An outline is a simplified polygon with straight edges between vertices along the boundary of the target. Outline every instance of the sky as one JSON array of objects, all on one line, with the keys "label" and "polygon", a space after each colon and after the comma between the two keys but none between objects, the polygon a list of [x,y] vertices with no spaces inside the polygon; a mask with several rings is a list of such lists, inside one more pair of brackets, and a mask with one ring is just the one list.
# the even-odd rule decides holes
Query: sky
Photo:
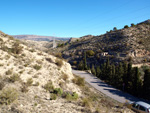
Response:
[{"label": "sky", "polygon": [[33,35],[54,36],[59,37],[80,37],[86,35],[100,35],[106,33],[106,31],[110,31],[116,26],[118,30],[122,28],[126,25],[130,26],[132,23],[136,24],[146,20],[150,18],[150,0],[0,0],[0,30],[10,35],[24,35],[28,34]]}]

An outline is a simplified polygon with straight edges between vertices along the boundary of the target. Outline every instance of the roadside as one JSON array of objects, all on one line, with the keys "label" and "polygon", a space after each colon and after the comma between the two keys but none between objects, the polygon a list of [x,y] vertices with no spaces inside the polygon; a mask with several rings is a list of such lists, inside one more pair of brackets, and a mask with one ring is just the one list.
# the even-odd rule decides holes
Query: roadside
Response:
[{"label": "roadside", "polygon": [[88,73],[84,71],[72,70],[73,73],[81,77],[84,77],[86,82],[87,82],[92,86],[101,92],[115,100],[121,103],[130,102],[139,101],[139,99],[131,95],[126,93],[114,88],[114,87],[111,86],[107,84],[91,74]]}]

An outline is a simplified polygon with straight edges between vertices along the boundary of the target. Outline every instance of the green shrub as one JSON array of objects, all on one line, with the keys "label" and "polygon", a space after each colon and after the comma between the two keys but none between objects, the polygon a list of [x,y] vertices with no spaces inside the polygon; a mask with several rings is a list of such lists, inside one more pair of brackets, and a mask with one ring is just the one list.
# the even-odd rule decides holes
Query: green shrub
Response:
[{"label": "green shrub", "polygon": [[56,59],[56,61],[55,61],[57,66],[62,67],[63,63],[64,62],[60,59]]},{"label": "green shrub", "polygon": [[11,103],[17,99],[18,97],[18,91],[17,93],[16,89],[12,88],[6,88],[8,89],[3,89],[1,93],[0,94],[0,104],[7,104],[7,105]]},{"label": "green shrub", "polygon": [[48,81],[44,86],[43,88],[47,91],[52,92],[53,92],[54,88],[54,87],[51,81]]},{"label": "green shrub", "polygon": [[70,93],[66,93],[66,94],[65,98],[69,101],[73,100],[72,99],[72,97]]},{"label": "green shrub", "polygon": [[40,70],[41,68],[41,66],[36,64],[35,66],[34,64],[33,68],[36,70]]},{"label": "green shrub", "polygon": [[56,100],[57,99],[57,95],[52,93],[51,92],[50,99],[51,100]]},{"label": "green shrub", "polygon": [[12,82],[14,82],[20,80],[20,76],[17,74],[13,74],[13,75],[9,77],[9,81]]},{"label": "green shrub", "polygon": [[77,65],[77,61],[73,61],[73,65]]},{"label": "green shrub", "polygon": [[71,95],[69,92],[65,92],[63,95],[63,97],[67,99],[68,101],[77,100],[78,98],[78,94],[75,92],[74,91]]},{"label": "green shrub", "polygon": [[76,77],[72,80],[73,82],[73,83],[77,84],[79,86],[84,86],[85,85],[85,81],[84,78],[78,77],[80,76],[74,76]]},{"label": "green shrub", "polygon": [[31,86],[33,82],[33,79],[32,78],[28,78],[26,84],[28,85],[26,86]]},{"label": "green shrub", "polygon": [[73,92],[72,97],[73,100],[77,100],[78,98],[78,94],[75,92]]},{"label": "green shrub", "polygon": [[86,54],[89,56],[94,56],[95,54],[96,53],[92,50],[88,50],[87,52],[86,50]]},{"label": "green shrub", "polygon": [[90,103],[89,99],[85,98],[82,100],[82,106],[87,107],[89,107],[90,109],[91,105],[91,101]]},{"label": "green shrub", "polygon": [[55,88],[54,90],[54,94],[58,94],[56,95],[61,96],[63,94],[63,90],[60,88]]}]

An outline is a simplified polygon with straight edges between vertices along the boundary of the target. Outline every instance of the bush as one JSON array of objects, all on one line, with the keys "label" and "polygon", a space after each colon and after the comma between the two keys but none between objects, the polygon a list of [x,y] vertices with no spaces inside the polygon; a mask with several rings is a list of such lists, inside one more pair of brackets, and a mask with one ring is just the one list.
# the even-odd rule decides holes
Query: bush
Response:
[{"label": "bush", "polygon": [[6,70],[6,75],[10,75],[14,72],[12,70],[8,70],[7,72]]},{"label": "bush", "polygon": [[87,52],[86,50],[86,54],[89,56],[94,56],[95,54],[96,53],[92,50],[88,50]]},{"label": "bush", "polygon": [[62,67],[63,63],[64,62],[60,59],[56,59],[56,65],[60,67]]},{"label": "bush", "polygon": [[33,79],[32,78],[28,78],[26,84],[28,85],[26,86],[31,86],[33,82]]},{"label": "bush", "polygon": [[84,78],[82,78],[77,76],[72,80],[73,82],[73,83],[77,84],[79,86],[84,86],[85,85],[85,81]]},{"label": "bush", "polygon": [[63,72],[62,79],[65,81],[67,81],[68,77],[68,75],[64,73]]},{"label": "bush", "polygon": [[52,93],[51,92],[50,99],[51,100],[56,100],[57,99],[57,95]]},{"label": "bush", "polygon": [[77,61],[73,61],[73,65],[77,65]]},{"label": "bush", "polygon": [[129,28],[128,25],[125,25],[124,28]]},{"label": "bush", "polygon": [[89,99],[85,98],[82,100],[82,106],[87,107],[89,107],[90,109],[91,105],[91,101],[90,103]]},{"label": "bush", "polygon": [[5,87],[5,83],[2,81],[0,81],[0,90],[1,90]]},{"label": "bush", "polygon": [[66,94],[65,92],[63,97],[67,99],[68,101],[77,100],[78,98],[78,94],[75,92],[72,93],[74,94],[70,94],[68,91]]},{"label": "bush", "polygon": [[72,97],[73,100],[77,100],[78,98],[78,94],[75,92],[73,92]]},{"label": "bush", "polygon": [[35,66],[34,64],[33,68],[36,70],[40,70],[41,68],[41,66],[36,64]]},{"label": "bush", "polygon": [[57,96],[61,96],[63,94],[63,90],[60,88],[55,88],[54,90],[54,94],[59,95]]},{"label": "bush", "polygon": [[14,75],[10,76],[9,80],[10,82],[14,82],[20,80],[20,76],[17,74],[12,74]]},{"label": "bush", "polygon": [[22,47],[20,46],[18,41],[16,41],[12,47],[12,53],[16,54],[20,54],[22,51]]},{"label": "bush", "polygon": [[53,63],[53,60],[50,58],[46,58],[47,61],[51,63]]},{"label": "bush", "polygon": [[23,85],[22,83],[21,92],[27,93],[25,92],[28,92],[28,86],[25,82]]},{"label": "bush", "polygon": [[7,104],[7,105],[11,103],[17,99],[18,97],[18,92],[13,88],[9,88],[2,90],[2,92],[0,94],[0,104]]},{"label": "bush", "polygon": [[62,53],[56,53],[55,56],[59,58],[62,58]]},{"label": "bush", "polygon": [[48,81],[44,86],[43,88],[47,91],[52,92],[54,91],[54,87],[51,81]]},{"label": "bush", "polygon": [[66,93],[66,94],[65,98],[69,101],[73,100],[72,99],[72,97],[70,93]]}]

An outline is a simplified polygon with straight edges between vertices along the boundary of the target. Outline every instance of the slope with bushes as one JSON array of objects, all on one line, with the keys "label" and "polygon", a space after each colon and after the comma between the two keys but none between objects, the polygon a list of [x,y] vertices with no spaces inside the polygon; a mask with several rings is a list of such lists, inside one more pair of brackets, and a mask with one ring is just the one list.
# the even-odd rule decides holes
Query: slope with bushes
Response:
[{"label": "slope with bushes", "polygon": [[72,112],[76,113],[83,112],[104,112],[108,111],[115,112],[119,112],[124,111],[131,112],[128,108],[124,109],[124,107],[117,102],[114,101],[113,103],[108,100],[111,100],[107,97],[86,85],[83,78],[78,77],[72,74],[71,65],[59,58],[55,57],[51,55],[35,49],[28,47],[12,37],[0,31],[0,90],[0,112],[16,113],[17,112],[25,113],[32,112],[39,112],[48,113],[55,112],[59,113],[66,112]]}]

